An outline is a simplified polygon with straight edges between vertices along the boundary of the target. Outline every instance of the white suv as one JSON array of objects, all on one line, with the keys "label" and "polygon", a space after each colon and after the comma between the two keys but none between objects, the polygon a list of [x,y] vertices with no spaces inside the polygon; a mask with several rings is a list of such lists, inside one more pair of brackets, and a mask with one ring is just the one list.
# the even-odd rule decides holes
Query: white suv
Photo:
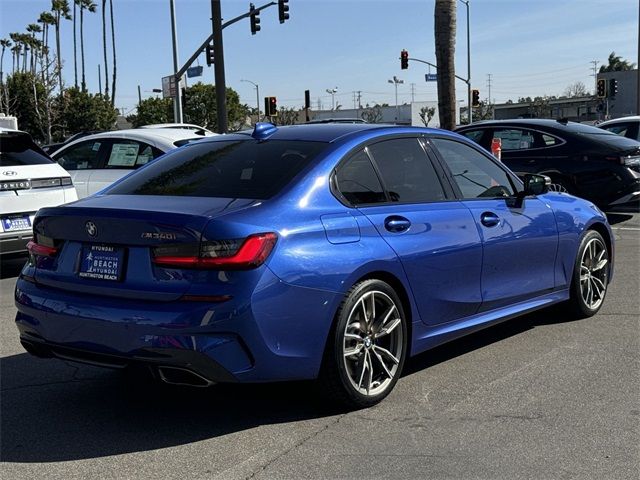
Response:
[{"label": "white suv", "polygon": [[33,141],[28,133],[10,129],[0,128],[0,255],[25,252],[27,243],[32,237],[32,223],[36,212],[39,208],[58,205],[77,200],[77,194],[68,172],[50,159]]}]

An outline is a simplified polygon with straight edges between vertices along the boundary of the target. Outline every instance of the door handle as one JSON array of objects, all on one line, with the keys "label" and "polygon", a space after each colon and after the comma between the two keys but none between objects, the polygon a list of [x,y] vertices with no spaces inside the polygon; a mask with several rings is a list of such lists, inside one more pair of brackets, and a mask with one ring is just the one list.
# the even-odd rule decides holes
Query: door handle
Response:
[{"label": "door handle", "polygon": [[407,219],[403,217],[399,216],[391,216],[386,218],[384,223],[386,230],[396,233],[401,232],[408,230],[412,223]]},{"label": "door handle", "polygon": [[484,212],[483,214],[482,212],[480,219],[482,224],[487,227],[493,227],[499,224],[500,223],[500,219],[495,213],[489,212]]}]

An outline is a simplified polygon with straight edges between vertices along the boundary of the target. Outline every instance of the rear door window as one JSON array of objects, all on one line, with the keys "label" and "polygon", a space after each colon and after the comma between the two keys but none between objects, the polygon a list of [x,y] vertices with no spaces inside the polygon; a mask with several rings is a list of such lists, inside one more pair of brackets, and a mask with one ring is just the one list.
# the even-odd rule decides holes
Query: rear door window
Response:
[{"label": "rear door window", "polygon": [[281,190],[299,173],[326,147],[326,143],[320,142],[273,140],[261,141],[241,140],[198,142],[173,151],[154,162],[138,173],[127,178],[109,190],[109,194],[154,195],[265,199],[270,198]]},{"label": "rear door window", "polygon": [[123,169],[129,169],[136,168],[145,164],[162,154],[162,152],[148,144],[132,140],[117,139],[111,142],[106,161],[105,168],[110,169],[114,168]]},{"label": "rear door window", "polygon": [[445,200],[444,191],[433,166],[416,138],[400,138],[377,143],[368,147],[370,153],[380,172],[384,185],[392,202],[417,203]]}]

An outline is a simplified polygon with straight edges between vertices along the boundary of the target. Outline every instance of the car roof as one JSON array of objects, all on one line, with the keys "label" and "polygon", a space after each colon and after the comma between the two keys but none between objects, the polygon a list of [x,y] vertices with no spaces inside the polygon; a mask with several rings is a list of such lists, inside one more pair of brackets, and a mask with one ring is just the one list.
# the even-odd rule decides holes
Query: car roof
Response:
[{"label": "car roof", "polygon": [[7,133],[18,133],[28,135],[28,133],[23,131],[9,128],[4,127],[0,127],[0,133],[6,134]]},{"label": "car roof", "polygon": [[640,122],[640,115],[635,115],[637,116],[632,116],[622,117],[610,120],[597,124],[598,127],[606,126],[619,123],[632,121],[630,122]]},{"label": "car roof", "polygon": [[[278,126],[274,132],[268,136],[268,140],[294,140],[328,142],[334,142],[344,137],[377,130],[388,130],[388,133],[392,133],[397,130],[399,134],[413,131],[423,133],[441,133],[447,131],[420,127],[414,127],[400,126],[385,124],[369,124],[329,123],[327,124],[306,124],[286,126]],[[227,135],[226,138],[233,137],[237,138],[241,136],[250,136],[253,130],[246,130],[234,135]],[[224,141],[226,136],[219,136],[215,138],[207,137],[212,141]]]},{"label": "car roof", "polygon": [[90,140],[96,138],[114,138],[121,137],[126,135],[127,138],[143,140],[148,139],[162,139],[170,141],[175,141],[190,138],[198,138],[199,136],[193,130],[178,128],[147,128],[145,129],[131,129],[108,131],[82,137],[83,140]]}]

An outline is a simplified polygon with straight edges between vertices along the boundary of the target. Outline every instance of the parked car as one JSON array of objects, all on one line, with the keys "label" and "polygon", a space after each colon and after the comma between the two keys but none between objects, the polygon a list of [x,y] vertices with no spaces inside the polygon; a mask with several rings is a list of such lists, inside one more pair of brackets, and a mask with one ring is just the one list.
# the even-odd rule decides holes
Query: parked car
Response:
[{"label": "parked car", "polygon": [[603,122],[597,125],[598,127],[619,135],[639,141],[640,141],[640,116],[629,116]]},{"label": "parked car", "polygon": [[580,317],[594,315],[602,305],[612,273],[614,239],[605,216],[591,202],[565,194],[547,192],[547,178],[528,174],[524,182],[473,142],[457,134],[434,129],[357,124],[276,126],[259,123],[253,132],[213,137],[171,152],[92,197],[67,206],[40,210],[33,226],[39,239],[30,246],[32,261],[24,268],[16,285],[17,324],[23,346],[32,354],[114,367],[143,364],[166,383],[206,386],[216,382],[255,382],[318,378],[332,397],[353,406],[370,406],[383,399],[398,381],[406,358],[461,336],[540,308],[563,302]]},{"label": "parked car", "polygon": [[192,141],[204,138],[206,134],[198,134],[188,129],[166,129],[136,129],[112,131],[86,136],[70,143],[52,154],[52,158],[70,173],[80,198],[94,194],[134,170],[156,158],[168,151]]},{"label": "parked car", "polygon": [[79,132],[70,136],[62,142],[55,143],[42,146],[42,149],[49,155],[53,153],[72,142],[80,138],[99,133],[102,131],[85,131],[83,132]]},{"label": "parked car", "polygon": [[540,119],[483,121],[456,129],[456,131],[489,150],[492,138],[500,138],[502,142],[502,161],[513,171],[520,175],[528,173],[544,174],[550,177],[553,183],[572,194],[588,199],[605,208],[637,200],[640,196],[640,143],[591,126],[559,120]]},{"label": "parked car", "polygon": [[5,255],[26,252],[26,243],[32,239],[32,225],[36,211],[42,207],[54,206],[77,200],[77,195],[69,174],[61,167],[50,159],[34,142],[28,133],[0,127],[0,254]]},{"label": "parked car", "polygon": [[181,129],[190,130],[199,134],[208,136],[217,134],[205,128],[194,124],[178,123],[163,123],[161,124],[153,124],[137,127],[143,129],[155,129],[160,128]]}]

